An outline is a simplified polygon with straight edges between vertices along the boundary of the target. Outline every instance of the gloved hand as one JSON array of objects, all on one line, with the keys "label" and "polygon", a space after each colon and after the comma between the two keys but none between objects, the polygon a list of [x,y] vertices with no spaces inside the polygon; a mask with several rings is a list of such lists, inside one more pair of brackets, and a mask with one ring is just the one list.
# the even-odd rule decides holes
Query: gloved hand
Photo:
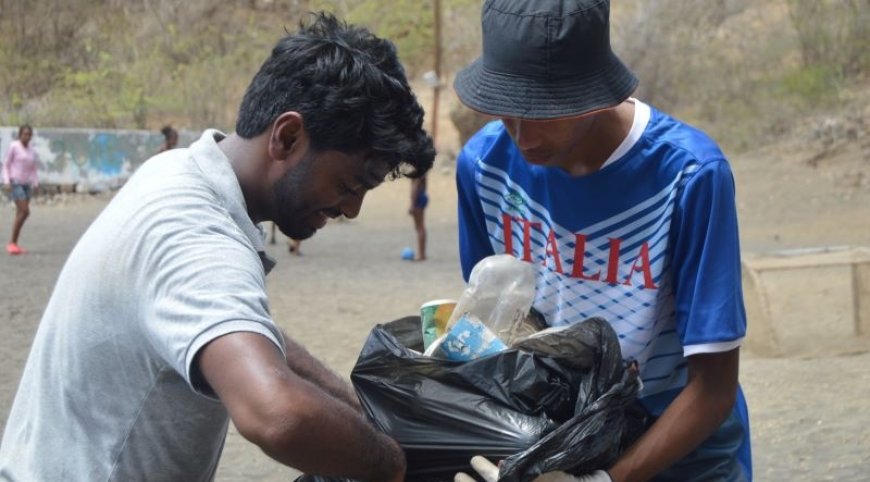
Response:
[{"label": "gloved hand", "polygon": [[[607,471],[598,470],[592,473],[579,476],[574,476],[561,471],[554,471],[543,474],[535,478],[532,482],[613,482]],[[480,456],[476,456],[471,459],[472,468],[487,482],[496,482],[499,477],[499,471],[498,467],[485,458]],[[460,472],[455,475],[454,482],[476,482],[472,477],[464,473]]]},{"label": "gloved hand", "polygon": [[[499,477],[499,470],[497,466],[493,464],[487,459],[481,456],[474,456],[471,460],[471,467],[487,482],[496,482]],[[454,482],[476,482],[474,478],[465,473],[459,472],[454,476]]]},{"label": "gloved hand", "polygon": [[534,479],[533,482],[612,482],[611,478],[607,472],[602,470],[595,470],[597,471],[584,475],[576,476],[560,471],[549,472],[541,475]]}]

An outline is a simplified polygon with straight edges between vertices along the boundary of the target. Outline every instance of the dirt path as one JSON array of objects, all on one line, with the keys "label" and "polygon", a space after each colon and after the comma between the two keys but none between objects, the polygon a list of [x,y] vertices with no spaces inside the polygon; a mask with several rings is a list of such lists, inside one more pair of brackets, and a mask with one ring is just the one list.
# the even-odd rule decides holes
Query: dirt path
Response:
[{"label": "dirt path", "polygon": [[[400,260],[400,251],[413,243],[412,221],[407,213],[409,182],[401,180],[370,193],[359,219],[330,225],[310,241],[303,242],[301,258],[289,255],[282,240],[269,248],[280,262],[268,279],[273,316],[284,329],[341,374],[348,375],[364,339],[373,324],[415,313],[419,304],[429,299],[459,296],[463,287],[457,260],[455,202],[452,174],[436,172],[429,178],[431,201],[427,214],[430,237],[430,260],[420,264]],[[741,366],[741,378],[750,406],[757,481],[865,480],[870,467],[870,373],[870,354],[837,357],[769,359],[746,353]],[[63,206],[35,206],[21,241],[32,253],[24,257],[0,257],[0,429],[4,425],[35,328],[60,268],[74,242],[106,202],[105,198],[77,198]],[[231,430],[217,481],[292,481],[297,472],[278,465]],[[744,247],[776,245],[770,226],[751,225],[744,228]],[[0,234],[8,233],[12,211],[5,203],[0,209]],[[863,235],[856,229],[846,241],[870,243],[870,232]]]}]

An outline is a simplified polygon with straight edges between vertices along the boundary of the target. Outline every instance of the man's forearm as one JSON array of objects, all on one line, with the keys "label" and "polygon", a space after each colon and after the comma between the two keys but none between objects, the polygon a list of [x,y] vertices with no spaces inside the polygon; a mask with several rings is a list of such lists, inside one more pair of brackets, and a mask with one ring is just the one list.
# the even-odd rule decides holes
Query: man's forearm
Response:
[{"label": "man's forearm", "polygon": [[289,425],[281,428],[281,420],[273,428],[279,436],[255,441],[270,457],[308,473],[330,476],[338,476],[376,482],[398,482],[403,480],[405,469],[404,453],[395,441],[381,433],[350,406],[329,396],[312,399],[298,393],[291,404],[308,416],[281,419]]},{"label": "man's forearm", "polygon": [[358,397],[350,384],[311,355],[307,350],[284,333],[286,352],[287,365],[294,373],[316,385],[326,392],[351,406],[356,412],[363,413]]},{"label": "man's forearm", "polygon": [[266,454],[280,462],[308,473],[382,482],[401,482],[405,469],[404,454],[396,442],[378,431],[362,414],[347,403],[292,370],[273,343],[264,336],[254,333],[237,332],[220,337],[207,344],[197,358],[198,367],[205,380],[227,409],[234,424],[243,437],[259,446]]},{"label": "man's forearm", "polygon": [[648,480],[686,456],[712,434],[725,420],[733,407],[737,388],[737,349],[732,353],[705,355],[716,358],[713,363],[693,374],[690,368],[689,382],[671,404],[643,436],[623,453],[615,464],[608,471],[614,482],[636,482]]}]

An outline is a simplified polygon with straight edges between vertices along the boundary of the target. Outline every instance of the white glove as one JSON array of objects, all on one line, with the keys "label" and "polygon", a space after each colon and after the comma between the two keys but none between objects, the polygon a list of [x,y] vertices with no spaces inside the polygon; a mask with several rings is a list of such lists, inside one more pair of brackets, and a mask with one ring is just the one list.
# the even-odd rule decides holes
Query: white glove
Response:
[{"label": "white glove", "polygon": [[[574,476],[561,471],[554,471],[543,474],[534,479],[533,482],[613,482],[607,471],[598,470],[592,473],[579,476]],[[472,468],[487,482],[497,482],[499,475],[499,471],[498,467],[482,456],[476,456],[471,459]],[[472,477],[464,473],[460,472],[455,475],[454,482],[476,482]]]},{"label": "white glove", "polygon": [[[474,456],[471,460],[471,467],[487,482],[496,482],[499,477],[499,468],[483,456]],[[467,474],[460,472],[455,475],[454,482],[476,482],[475,479]]]},{"label": "white glove", "polygon": [[560,471],[555,471],[542,474],[533,480],[533,482],[612,482],[611,478],[607,472],[602,470],[597,470],[597,471],[584,475],[576,476]]}]

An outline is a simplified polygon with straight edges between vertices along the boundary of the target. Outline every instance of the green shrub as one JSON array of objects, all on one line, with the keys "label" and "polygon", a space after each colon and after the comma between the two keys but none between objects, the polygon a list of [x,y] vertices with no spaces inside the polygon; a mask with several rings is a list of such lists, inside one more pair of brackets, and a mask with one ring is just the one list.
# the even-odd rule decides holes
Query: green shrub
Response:
[{"label": "green shrub", "polygon": [[783,98],[793,101],[797,101],[810,106],[831,102],[837,99],[839,88],[838,76],[833,68],[823,65],[815,65],[796,69],[783,75],[779,84],[780,94]]}]

